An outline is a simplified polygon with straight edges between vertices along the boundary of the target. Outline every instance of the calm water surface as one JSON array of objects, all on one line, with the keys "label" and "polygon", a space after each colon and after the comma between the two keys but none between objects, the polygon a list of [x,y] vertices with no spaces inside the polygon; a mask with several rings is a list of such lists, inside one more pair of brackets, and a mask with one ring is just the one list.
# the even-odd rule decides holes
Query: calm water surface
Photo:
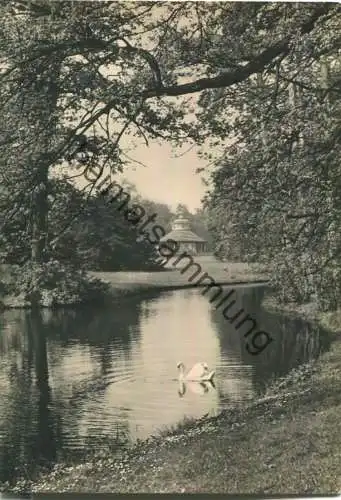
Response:
[{"label": "calm water surface", "polygon": [[[28,311],[6,311],[0,317],[0,480],[13,480],[16,475],[34,464],[49,464],[73,455],[81,456],[110,442],[130,443],[139,438],[145,438],[188,417],[199,417],[205,414],[214,415],[223,409],[238,405],[261,393],[270,380],[286,373],[289,369],[318,355],[328,344],[327,336],[320,329],[305,322],[267,313],[260,308],[261,289],[241,288],[237,294],[244,308],[275,340],[258,356],[251,356],[245,348],[245,340],[208,301],[198,290],[179,290],[151,296],[125,298],[110,309],[87,309],[32,312]],[[205,361],[216,370],[216,385],[203,387],[197,384],[178,385],[176,363],[182,360],[189,369],[196,361]]]}]

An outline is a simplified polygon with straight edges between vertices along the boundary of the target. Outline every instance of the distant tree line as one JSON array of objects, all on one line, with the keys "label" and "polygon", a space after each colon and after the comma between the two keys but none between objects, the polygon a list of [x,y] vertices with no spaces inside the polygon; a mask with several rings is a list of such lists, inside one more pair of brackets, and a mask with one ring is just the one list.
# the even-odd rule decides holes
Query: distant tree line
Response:
[{"label": "distant tree line", "polygon": [[[91,270],[113,271],[122,270],[145,270],[158,268],[156,263],[157,257],[156,250],[143,240],[137,240],[136,231],[117,210],[113,204],[106,203],[105,199],[98,192],[89,197],[70,183],[62,179],[54,179],[49,181],[48,204],[48,239],[45,246],[45,260],[55,259]],[[22,264],[30,259],[30,210],[21,205],[21,209],[12,218],[7,220],[0,235],[0,250],[3,264]],[[127,189],[133,200],[143,206],[147,213],[156,213],[158,222],[167,232],[171,230],[171,224],[175,216],[168,205],[145,199],[138,195],[134,186],[128,185]],[[208,236],[203,210],[199,210],[194,214],[190,213],[186,206],[181,205],[190,221],[194,231],[204,238]]]}]

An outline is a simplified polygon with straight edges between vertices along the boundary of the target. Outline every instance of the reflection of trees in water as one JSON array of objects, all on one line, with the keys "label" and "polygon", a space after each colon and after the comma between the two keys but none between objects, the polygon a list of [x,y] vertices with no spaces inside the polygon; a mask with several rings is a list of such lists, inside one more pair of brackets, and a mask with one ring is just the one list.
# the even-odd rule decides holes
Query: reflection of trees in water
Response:
[{"label": "reflection of trees in water", "polygon": [[[58,446],[58,421],[59,415],[52,414],[50,406],[51,400],[48,376],[46,338],[39,311],[33,311],[29,313],[21,312],[21,321],[14,323],[15,327],[6,330],[16,338],[21,338],[21,350],[16,350],[17,355],[13,357],[10,349],[5,353],[9,356],[5,362],[9,360],[8,383],[8,395],[4,404],[0,408],[1,414],[3,442],[0,447],[1,461],[0,476],[1,480],[13,480],[16,474],[28,473],[36,466],[50,462],[55,459]],[[20,331],[15,329],[20,323]]]},{"label": "reflection of trees in water", "polygon": [[[141,301],[139,297],[126,299],[109,309],[100,309],[82,308],[78,310],[67,309],[54,311],[47,310],[26,312],[22,311],[3,315],[1,319],[0,352],[4,361],[0,373],[8,393],[5,403],[0,404],[0,416],[2,441],[0,445],[0,480],[13,480],[17,474],[28,473],[36,466],[53,462],[60,456],[64,456],[63,440],[69,436],[74,439],[77,435],[78,420],[82,409],[82,401],[93,393],[97,395],[104,389],[106,384],[104,375],[110,371],[112,362],[111,353],[115,343],[129,355],[131,343],[138,340],[139,332],[138,327]],[[61,363],[60,354],[60,346],[70,346],[75,343],[88,346],[93,353],[92,362],[100,367],[98,378],[98,369],[93,368],[95,379],[74,391],[76,405],[65,402],[63,388],[58,386],[58,391],[54,390],[52,396],[49,384],[49,369]],[[120,440],[114,435],[111,446],[127,437],[129,427],[122,417],[119,423]]]},{"label": "reflection of trees in water", "polygon": [[[245,350],[245,342],[242,334],[235,329],[233,325],[225,318],[223,314],[224,306],[221,306],[217,311],[211,306],[211,316],[213,323],[217,326],[217,330],[221,348],[227,359],[231,359],[231,362],[239,363],[243,363],[243,354]],[[236,303],[231,310],[231,315],[243,308],[245,312],[256,319],[256,311],[259,310],[261,297],[257,295],[257,287],[255,290],[246,288],[237,291],[231,298],[230,300],[236,300]],[[261,294],[264,293],[260,291]]]},{"label": "reflection of trees in water", "polygon": [[252,356],[244,350],[244,358],[247,362],[251,363],[254,357],[253,364],[255,368],[256,383],[260,389],[264,388],[265,382],[271,378],[279,377],[284,375],[290,370],[317,357],[321,352],[329,347],[330,339],[327,332],[314,323],[309,323],[301,319],[287,317],[279,314],[269,313],[263,310],[259,321],[263,329],[271,334],[273,341],[259,356]]},{"label": "reflection of trees in water", "polygon": [[[67,309],[55,311],[49,323],[48,330],[48,336],[52,346],[57,340],[58,346],[67,347],[75,344],[89,347],[93,360],[100,364],[103,375],[109,372],[112,364],[111,353],[112,349],[117,345],[129,356],[131,348],[131,344],[138,341],[140,333],[139,330],[139,321],[141,313],[142,299],[138,296],[124,297],[121,302],[114,302],[110,308],[80,308],[75,310]],[[58,364],[58,356],[52,359]]]},{"label": "reflection of trees in water", "polygon": [[[223,317],[223,307],[216,312],[211,306],[211,319],[216,328],[220,346],[221,355],[224,362],[219,375],[220,379],[217,388],[220,403],[222,407],[228,407],[231,405],[235,406],[254,396],[253,395],[252,368],[243,362],[243,345],[242,338],[232,325]],[[237,311],[243,307],[246,312],[251,311],[251,303],[255,307],[260,298],[257,296],[255,301],[252,303],[255,295],[253,290],[249,289],[243,289],[238,291],[232,298],[237,300]]]},{"label": "reflection of trees in water", "polygon": [[49,385],[49,377],[47,353],[46,333],[40,311],[32,311],[27,317],[27,330],[29,339],[29,344],[33,345],[36,381],[36,385],[38,390],[37,425],[37,434],[33,444],[32,442],[33,454],[35,460],[39,462],[43,459],[48,463],[56,459],[56,455],[58,446],[56,437],[57,427],[57,420],[51,410],[51,391]]},{"label": "reflection of trees in water", "polygon": [[321,350],[326,349],[329,344],[329,338],[326,332],[317,326],[297,318],[291,318],[278,314],[270,313],[259,307],[260,301],[256,298],[255,302],[251,295],[239,297],[241,305],[248,314],[257,321],[258,330],[264,330],[270,334],[273,340],[264,350],[257,355],[250,354],[246,349],[246,342],[251,340],[252,332],[247,340],[243,335],[244,331],[237,331],[224,317],[221,310],[216,311],[212,310],[212,319],[218,327],[218,333],[222,350],[229,356],[231,356],[245,364],[253,367],[253,375],[255,387],[261,392],[270,379],[285,375],[289,370],[318,356]]},{"label": "reflection of trees in water", "polygon": [[[95,399],[100,400],[105,394],[107,388],[112,382],[112,376],[117,368],[114,364],[114,359],[130,358],[132,344],[138,344],[140,335],[139,326],[142,302],[141,298],[137,296],[122,299],[122,303],[114,303],[110,309],[106,308],[93,310],[89,309],[79,309],[63,316],[63,328],[58,328],[58,323],[50,332],[50,339],[65,347],[70,346],[72,355],[72,345],[87,346],[91,361],[91,375],[84,380],[72,385],[71,392],[69,387],[59,387],[59,391],[64,392],[63,401],[68,401],[64,403],[64,420],[68,422],[68,435],[71,429],[74,435],[77,431],[77,423],[81,418],[84,406],[90,400]],[[114,438],[94,436],[94,428],[91,436],[82,438],[84,447],[91,448],[99,447],[100,443],[113,447],[129,438],[127,416],[120,410],[118,422],[112,422]],[[72,456],[77,456],[81,451],[75,449]]]},{"label": "reflection of trees in water", "polygon": [[137,338],[136,329],[140,315],[141,305],[141,298],[137,296],[133,296],[128,299],[127,297],[120,302],[114,302],[110,308],[106,307],[101,308],[81,307],[77,309],[60,309],[55,311],[49,322],[49,338],[58,340],[67,345],[75,340],[81,344],[99,347],[103,344],[113,343],[116,340],[128,344],[132,339]]},{"label": "reflection of trees in water", "polygon": [[25,318],[25,314],[23,310],[14,310],[6,310],[0,314],[0,352],[1,356],[8,353],[22,352],[25,348],[25,343],[26,339],[21,333],[25,326],[26,321]]}]

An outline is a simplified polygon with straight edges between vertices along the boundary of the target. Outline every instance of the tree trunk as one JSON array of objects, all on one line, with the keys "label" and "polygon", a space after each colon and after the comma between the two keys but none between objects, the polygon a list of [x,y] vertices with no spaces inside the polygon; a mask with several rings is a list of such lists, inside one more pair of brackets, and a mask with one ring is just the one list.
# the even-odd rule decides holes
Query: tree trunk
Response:
[{"label": "tree trunk", "polygon": [[[37,102],[37,107],[36,112],[39,120],[38,127],[42,128],[42,133],[37,138],[39,150],[39,157],[37,162],[33,167],[33,185],[31,213],[31,261],[38,263],[44,261],[46,257],[46,246],[48,239],[48,176],[50,164],[49,156],[48,152],[52,149],[56,131],[56,120],[55,115],[58,96],[58,91],[57,82],[59,71],[59,65],[57,63],[50,66],[48,74],[45,67],[43,75],[38,74],[37,82],[34,91]],[[38,81],[40,76],[43,81]]]},{"label": "tree trunk", "polygon": [[38,263],[44,260],[45,249],[47,240],[47,232],[48,204],[47,200],[48,178],[48,167],[40,171],[41,176],[40,183],[35,190],[33,194],[32,219],[31,255],[31,260]]}]

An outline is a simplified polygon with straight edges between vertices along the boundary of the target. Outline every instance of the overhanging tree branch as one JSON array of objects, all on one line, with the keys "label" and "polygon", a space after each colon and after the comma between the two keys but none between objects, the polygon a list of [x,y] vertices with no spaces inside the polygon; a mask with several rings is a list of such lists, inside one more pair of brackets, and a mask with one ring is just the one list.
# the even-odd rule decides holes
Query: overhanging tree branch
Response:
[{"label": "overhanging tree branch", "polygon": [[[145,99],[161,96],[178,96],[202,91],[208,89],[213,89],[232,86],[245,80],[254,73],[261,72],[265,69],[267,65],[274,61],[277,57],[289,54],[290,50],[290,38],[287,38],[269,47],[262,52],[251,61],[244,66],[239,67],[233,71],[225,72],[215,77],[209,78],[203,78],[189,83],[146,90],[143,95]],[[328,13],[335,6],[325,4],[316,8],[310,19],[301,24],[299,31],[302,35],[310,33],[314,28],[318,20]],[[339,7],[335,12],[340,11]]]}]

